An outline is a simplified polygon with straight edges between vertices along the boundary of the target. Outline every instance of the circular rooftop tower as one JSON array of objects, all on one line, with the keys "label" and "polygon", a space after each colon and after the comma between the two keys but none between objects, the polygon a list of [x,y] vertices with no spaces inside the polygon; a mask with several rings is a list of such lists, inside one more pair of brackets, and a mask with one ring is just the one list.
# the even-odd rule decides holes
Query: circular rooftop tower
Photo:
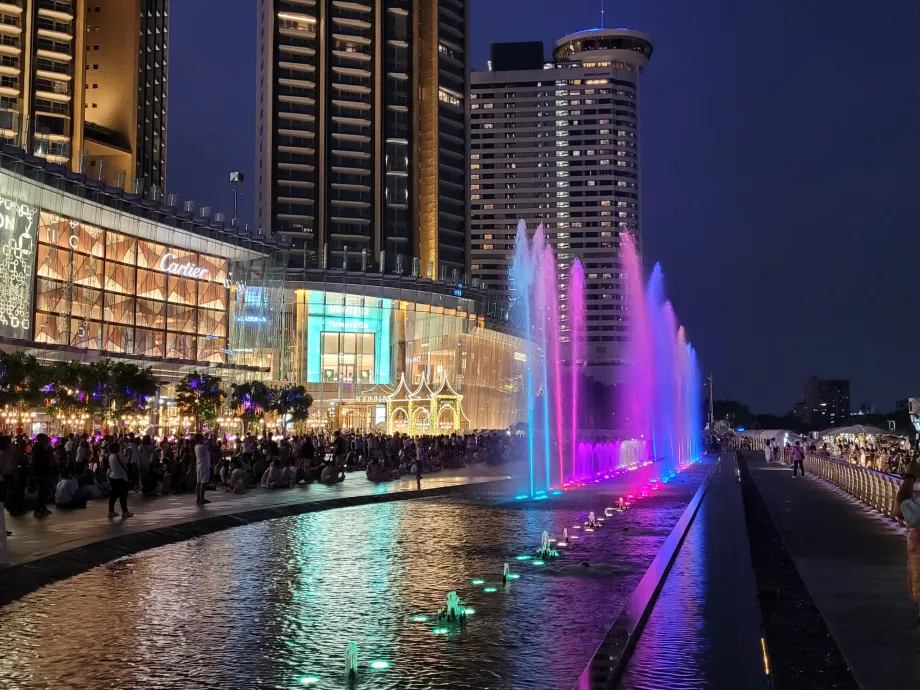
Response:
[{"label": "circular rooftop tower", "polygon": [[653,50],[652,38],[643,32],[625,28],[600,29],[596,28],[581,31],[570,34],[556,41],[553,54],[555,62],[577,62],[609,60],[633,65],[641,72],[647,64]]}]

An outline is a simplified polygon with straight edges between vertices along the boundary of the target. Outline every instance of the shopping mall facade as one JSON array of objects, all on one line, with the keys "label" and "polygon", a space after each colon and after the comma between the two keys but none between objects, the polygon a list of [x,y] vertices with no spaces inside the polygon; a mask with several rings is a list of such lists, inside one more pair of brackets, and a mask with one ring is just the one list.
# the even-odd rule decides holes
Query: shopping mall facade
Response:
[{"label": "shopping mall facade", "polygon": [[287,248],[275,239],[243,232],[194,207],[134,196],[25,156],[19,150],[0,150],[0,348],[27,352],[43,360],[95,361],[108,358],[152,367],[165,384],[151,414],[151,425],[163,428],[166,417],[177,415],[171,386],[188,372],[208,370],[230,383],[247,380],[304,384],[315,400],[309,424],[326,428],[379,429],[417,434],[470,429],[501,429],[523,420],[522,383],[527,367],[525,342],[508,326],[506,306],[475,286],[365,271],[302,269],[294,276],[287,268]]}]

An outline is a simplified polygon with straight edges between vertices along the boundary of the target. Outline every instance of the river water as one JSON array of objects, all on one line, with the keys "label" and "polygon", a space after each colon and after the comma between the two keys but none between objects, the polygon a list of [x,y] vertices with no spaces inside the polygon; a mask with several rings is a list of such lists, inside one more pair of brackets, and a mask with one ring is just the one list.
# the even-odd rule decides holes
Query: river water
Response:
[{"label": "river water", "polygon": [[[709,468],[695,466],[624,514],[617,513],[593,533],[572,529],[594,510],[599,516],[635,483],[640,473],[566,492],[542,501],[516,501],[489,484],[459,497],[423,499],[333,510],[248,525],[127,557],[40,590],[0,610],[0,686],[26,688],[284,688],[452,689],[571,688]],[[541,566],[514,557],[534,553],[544,529],[559,538],[565,526],[576,537],[562,560]],[[433,617],[452,589],[473,612],[464,626],[448,626],[443,633]],[[350,685],[343,681],[347,642],[356,641],[360,655],[360,680]],[[520,578],[502,586],[501,571],[506,561]],[[372,669],[373,661],[388,661],[387,669]]]}]

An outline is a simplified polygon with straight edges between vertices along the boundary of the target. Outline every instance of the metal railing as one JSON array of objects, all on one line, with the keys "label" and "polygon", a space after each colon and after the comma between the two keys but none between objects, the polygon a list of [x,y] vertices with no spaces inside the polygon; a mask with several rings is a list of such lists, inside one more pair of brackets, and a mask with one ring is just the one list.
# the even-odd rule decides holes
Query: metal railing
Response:
[{"label": "metal railing", "polygon": [[892,519],[901,522],[893,513],[895,499],[902,481],[899,477],[887,474],[838,459],[807,452],[804,464],[808,472],[838,487],[856,499]]}]

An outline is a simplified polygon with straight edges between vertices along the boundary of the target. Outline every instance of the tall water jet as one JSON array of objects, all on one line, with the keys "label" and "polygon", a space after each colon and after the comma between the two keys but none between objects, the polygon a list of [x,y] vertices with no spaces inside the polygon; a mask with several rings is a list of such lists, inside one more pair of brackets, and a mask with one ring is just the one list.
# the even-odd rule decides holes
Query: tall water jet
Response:
[{"label": "tall water jet", "polygon": [[[578,447],[576,437],[580,424],[579,415],[581,411],[579,405],[581,381],[581,368],[585,360],[585,280],[584,267],[580,259],[575,259],[571,267],[566,307],[570,346],[570,400],[571,420],[570,425],[571,435],[569,439],[571,446],[571,470],[567,479],[574,480],[574,470],[577,465]],[[565,481],[567,477],[563,474],[560,481]]]},{"label": "tall water jet", "polygon": [[526,359],[527,363],[525,383],[526,407],[528,414],[528,432],[527,436],[529,472],[529,484],[530,496],[535,494],[534,466],[535,462],[535,447],[534,438],[535,434],[534,413],[535,400],[533,374],[534,354],[531,318],[531,292],[533,273],[525,221],[521,220],[518,225],[513,259],[509,279],[514,294],[513,313],[518,326],[522,329],[525,335]]}]

